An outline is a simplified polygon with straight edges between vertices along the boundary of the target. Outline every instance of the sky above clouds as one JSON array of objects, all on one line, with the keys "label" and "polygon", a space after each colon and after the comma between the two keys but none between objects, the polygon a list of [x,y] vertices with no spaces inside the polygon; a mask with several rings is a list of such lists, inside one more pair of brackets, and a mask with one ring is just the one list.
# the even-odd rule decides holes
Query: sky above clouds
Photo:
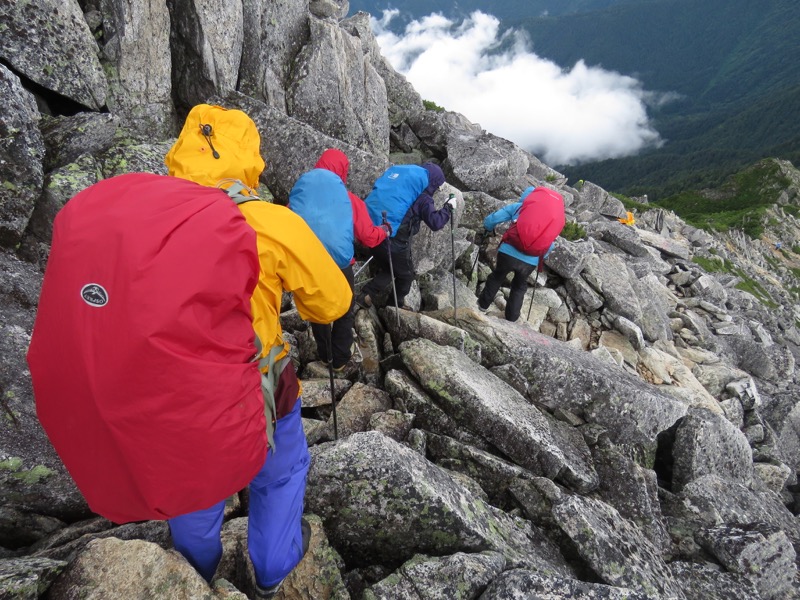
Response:
[{"label": "sky above clouds", "polygon": [[[658,95],[644,90],[636,79],[579,62],[573,65],[561,66],[535,55],[525,35],[512,31],[501,34],[498,19],[477,11],[458,24],[437,13],[409,23],[401,35],[393,34],[387,26],[399,11],[384,11],[381,19],[373,19],[373,29],[382,52],[396,70],[403,73],[424,99],[461,114],[490,132],[514,142],[553,166],[622,157],[661,143],[659,136],[649,123],[646,108],[647,103],[662,100]],[[505,42],[503,53],[492,52],[501,42]]]}]

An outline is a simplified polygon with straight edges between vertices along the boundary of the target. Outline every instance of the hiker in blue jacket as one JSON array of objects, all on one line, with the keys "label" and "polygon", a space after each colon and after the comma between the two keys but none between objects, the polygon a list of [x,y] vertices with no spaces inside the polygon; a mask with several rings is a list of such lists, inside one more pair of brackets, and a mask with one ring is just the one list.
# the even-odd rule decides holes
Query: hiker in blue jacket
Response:
[{"label": "hiker in blue jacket", "polygon": [[[527,280],[533,270],[539,266],[539,256],[527,254],[510,243],[508,235],[504,235],[498,250],[495,268],[489,276],[478,299],[478,307],[483,312],[487,312],[501,286],[510,272],[514,274],[505,310],[505,318],[510,321],[516,321],[519,317],[527,287]],[[505,206],[487,216],[484,221],[484,227],[487,233],[493,233],[496,226],[502,223],[510,221],[516,223],[519,217],[524,201],[537,187],[532,186],[524,189],[519,201]],[[563,225],[563,202],[560,211],[562,215],[555,215],[561,220],[561,226],[557,228],[559,233]],[[551,242],[541,258],[547,256],[555,245]],[[550,215],[545,215],[545,220]]]},{"label": "hiker in blue jacket", "polygon": [[430,162],[420,165],[394,165],[376,180],[372,190],[365,200],[370,217],[375,225],[386,222],[389,226],[390,238],[371,250],[376,269],[373,279],[367,282],[356,298],[356,303],[364,309],[372,306],[375,298],[387,290],[392,283],[391,271],[393,270],[398,307],[409,309],[403,302],[413,283],[414,271],[411,253],[411,238],[419,232],[422,221],[433,231],[441,230],[449,221],[456,206],[455,198],[449,199],[441,209],[436,210],[433,195],[446,180],[440,166]]}]

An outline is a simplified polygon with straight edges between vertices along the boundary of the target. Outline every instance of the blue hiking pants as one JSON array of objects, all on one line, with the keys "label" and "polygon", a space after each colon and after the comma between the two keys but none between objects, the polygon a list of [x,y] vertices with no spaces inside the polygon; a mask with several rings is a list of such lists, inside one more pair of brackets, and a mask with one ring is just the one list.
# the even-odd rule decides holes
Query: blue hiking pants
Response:
[{"label": "blue hiking pants", "polygon": [[[269,450],[264,465],[249,485],[248,547],[258,585],[265,588],[282,581],[302,558],[302,541],[301,524],[307,475],[310,459],[300,413],[301,403],[299,397],[293,410],[277,422],[274,438],[277,451]],[[211,581],[222,556],[221,531],[225,504],[224,500],[208,508],[172,518],[168,521],[174,546],[207,581]]]}]

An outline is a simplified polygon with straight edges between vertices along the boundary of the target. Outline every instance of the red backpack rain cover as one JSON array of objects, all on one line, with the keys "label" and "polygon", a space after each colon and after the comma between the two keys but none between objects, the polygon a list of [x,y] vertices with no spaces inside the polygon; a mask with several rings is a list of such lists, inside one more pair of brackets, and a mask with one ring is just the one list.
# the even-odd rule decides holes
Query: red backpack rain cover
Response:
[{"label": "red backpack rain cover", "polygon": [[208,507],[245,487],[261,467],[267,453],[261,377],[256,364],[250,301],[259,273],[256,236],[226,192],[180,179],[150,174],[128,174],[101,181],[73,197],[55,218],[52,244],[28,355],[38,417],[59,455],[93,511],[117,523],[167,518]]},{"label": "red backpack rain cover", "polygon": [[530,256],[543,256],[548,250],[565,226],[565,214],[563,197],[556,191],[543,187],[537,187],[524,198],[517,221],[506,232],[502,237],[502,241],[508,243],[520,251]]}]

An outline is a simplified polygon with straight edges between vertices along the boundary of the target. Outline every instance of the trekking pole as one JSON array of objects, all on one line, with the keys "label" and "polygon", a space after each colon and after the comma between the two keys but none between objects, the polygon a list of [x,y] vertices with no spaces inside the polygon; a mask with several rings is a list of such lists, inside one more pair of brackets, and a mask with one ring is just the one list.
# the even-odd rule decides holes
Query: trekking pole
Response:
[{"label": "trekking pole", "polygon": [[478,234],[479,237],[476,244],[478,248],[475,259],[473,262],[470,272],[470,277],[473,275],[476,268],[479,257],[481,244],[482,245],[486,230],[484,228],[484,231]]},{"label": "trekking pole", "polygon": [[333,325],[331,324],[328,331],[329,335],[327,339],[327,347],[328,363],[330,386],[332,405],[333,422],[334,430],[334,439],[338,441],[338,427],[336,407],[336,402],[334,384],[333,358],[332,353],[332,333]]},{"label": "trekking pole", "polygon": [[477,265],[480,255],[481,247],[484,241],[487,234],[485,229],[479,234],[480,238],[477,243],[478,248],[477,249],[476,256],[471,269],[470,274],[470,280],[474,275],[476,280],[475,289],[476,295],[480,286],[479,275],[475,273]]},{"label": "trekking pole", "polygon": [[535,295],[535,290],[538,279],[539,273],[542,267],[541,262],[543,257],[540,256],[537,265],[535,278],[533,286],[531,299],[529,307],[528,315],[527,316],[526,321],[529,321],[530,316]]},{"label": "trekking pole", "polygon": [[[454,219],[454,211],[451,206],[450,224],[451,240],[452,271],[453,279],[453,293],[454,315],[454,320],[457,321],[457,303],[455,259],[454,236],[454,227],[453,223]],[[455,198],[455,194],[451,193],[449,196],[448,200]]]},{"label": "trekking pole", "polygon": [[373,256],[370,256],[368,260],[355,272],[353,277],[355,278],[356,277],[366,268],[369,263],[373,258]]},{"label": "trekking pole", "polygon": [[[388,260],[390,268],[390,273],[392,284],[393,294],[396,312],[397,326],[399,330],[400,325],[399,308],[396,290],[391,249],[391,244],[390,237],[387,235],[386,239],[387,245]],[[387,224],[387,211],[382,211],[383,222]]]}]

